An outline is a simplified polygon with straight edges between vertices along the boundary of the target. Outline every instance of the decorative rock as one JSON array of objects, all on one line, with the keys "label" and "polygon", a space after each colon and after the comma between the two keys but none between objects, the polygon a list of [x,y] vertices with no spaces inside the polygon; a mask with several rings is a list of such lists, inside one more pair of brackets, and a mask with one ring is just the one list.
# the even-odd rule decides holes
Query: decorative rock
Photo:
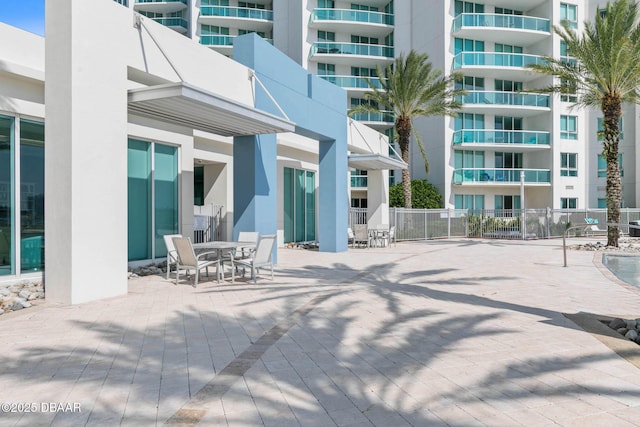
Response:
[{"label": "decorative rock", "polygon": [[636,320],[634,319],[629,319],[624,321],[626,321],[626,327],[629,329],[635,329],[637,325]]},{"label": "decorative rock", "polygon": [[8,296],[12,293],[5,287],[0,287],[0,295],[4,296]]},{"label": "decorative rock", "polygon": [[625,328],[627,325],[626,321],[624,319],[616,318],[610,322],[609,326],[613,329],[617,330],[621,328]]},{"label": "decorative rock", "polygon": [[23,289],[18,294],[19,297],[25,300],[27,300],[29,298],[30,294],[27,290]]},{"label": "decorative rock", "polygon": [[629,330],[625,335],[625,339],[626,338],[632,341],[636,341],[638,339],[639,335],[637,331],[633,330]]},{"label": "decorative rock", "polygon": [[618,328],[616,331],[622,335],[625,335],[629,330],[626,328]]},{"label": "decorative rock", "polygon": [[0,315],[4,313],[5,311],[2,309],[0,309]]}]

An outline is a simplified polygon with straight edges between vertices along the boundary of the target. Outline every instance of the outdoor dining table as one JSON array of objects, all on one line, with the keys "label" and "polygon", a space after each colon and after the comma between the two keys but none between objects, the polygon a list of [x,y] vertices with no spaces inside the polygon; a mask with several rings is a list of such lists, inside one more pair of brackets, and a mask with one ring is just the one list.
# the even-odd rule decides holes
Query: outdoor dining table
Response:
[{"label": "outdoor dining table", "polygon": [[[234,282],[235,276],[235,272],[233,266],[233,260],[238,249],[255,249],[257,243],[252,242],[222,241],[213,241],[209,242],[196,243],[192,245],[196,254],[210,253],[216,253],[217,259],[221,260],[223,252],[228,250],[232,268],[232,283]],[[223,270],[223,278],[224,276],[224,268]]]}]

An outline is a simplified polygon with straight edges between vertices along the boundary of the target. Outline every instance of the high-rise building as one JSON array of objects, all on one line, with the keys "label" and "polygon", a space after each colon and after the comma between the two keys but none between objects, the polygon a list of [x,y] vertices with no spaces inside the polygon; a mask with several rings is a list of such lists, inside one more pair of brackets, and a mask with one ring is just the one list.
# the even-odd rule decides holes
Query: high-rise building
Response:
[{"label": "high-rise building", "polygon": [[[442,193],[446,207],[476,209],[565,208],[605,207],[605,164],[600,154],[602,146],[598,133],[601,126],[601,113],[572,107],[576,97],[570,94],[561,96],[535,93],[535,89],[549,85],[552,79],[535,73],[526,66],[540,62],[545,55],[575,60],[553,28],[565,20],[579,32],[598,12],[598,2],[593,0],[488,0],[484,1],[440,0],[436,1],[414,0],[360,0],[356,2],[335,0],[255,0],[251,3],[232,0],[171,1],[129,0],[128,6],[226,55],[231,55],[234,36],[255,31],[305,68],[347,90],[349,107],[362,103],[368,87],[365,78],[375,83],[378,78],[376,68],[388,65],[401,53],[411,50],[428,53],[431,62],[446,73],[459,72],[465,76],[456,83],[469,93],[460,99],[463,106],[457,117],[436,117],[417,119],[415,125],[426,147],[431,169],[426,174],[420,153],[414,146],[409,165],[412,179],[428,178]],[[620,158],[623,175],[623,207],[636,206],[640,188],[635,183],[636,155],[634,143],[636,131],[635,107],[626,107],[622,123]],[[356,170],[352,172],[352,206],[366,206],[366,171]],[[380,131],[388,131],[393,125],[393,115],[383,112],[357,115],[356,119]]]}]

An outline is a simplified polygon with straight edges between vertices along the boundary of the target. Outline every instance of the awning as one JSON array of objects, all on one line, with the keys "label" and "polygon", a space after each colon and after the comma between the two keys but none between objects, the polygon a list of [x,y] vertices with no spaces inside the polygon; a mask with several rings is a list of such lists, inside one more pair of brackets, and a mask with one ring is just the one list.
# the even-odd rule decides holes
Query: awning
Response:
[{"label": "awning", "polygon": [[384,170],[407,169],[408,165],[404,161],[394,158],[377,154],[350,154],[348,157],[348,166],[352,168],[363,170]]},{"label": "awning", "polygon": [[166,84],[128,90],[128,109],[129,113],[224,136],[236,136],[295,132],[295,124],[289,121],[259,110],[255,108],[223,97],[186,83],[182,82]]}]

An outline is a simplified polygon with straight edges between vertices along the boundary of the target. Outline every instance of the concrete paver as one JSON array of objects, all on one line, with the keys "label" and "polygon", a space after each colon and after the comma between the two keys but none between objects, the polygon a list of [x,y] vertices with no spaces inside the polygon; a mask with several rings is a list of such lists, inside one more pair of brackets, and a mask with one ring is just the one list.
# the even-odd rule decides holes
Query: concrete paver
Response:
[{"label": "concrete paver", "polygon": [[[0,317],[0,402],[14,405],[0,415],[0,425],[160,425],[165,424],[239,426],[264,425],[340,426],[519,425],[637,425],[640,412],[640,370],[565,317],[563,313],[640,316],[640,289],[624,286],[601,272],[592,252],[569,251],[569,268],[563,268],[559,241],[488,241],[462,240],[401,243],[392,248],[350,249],[348,253],[332,254],[281,248],[275,280],[203,282],[195,289],[185,282],[177,286],[157,275],[130,280],[128,296],[73,306],[48,304]],[[42,403],[79,403],[82,411],[52,412]],[[35,404],[36,412],[24,412],[24,403]]]}]

